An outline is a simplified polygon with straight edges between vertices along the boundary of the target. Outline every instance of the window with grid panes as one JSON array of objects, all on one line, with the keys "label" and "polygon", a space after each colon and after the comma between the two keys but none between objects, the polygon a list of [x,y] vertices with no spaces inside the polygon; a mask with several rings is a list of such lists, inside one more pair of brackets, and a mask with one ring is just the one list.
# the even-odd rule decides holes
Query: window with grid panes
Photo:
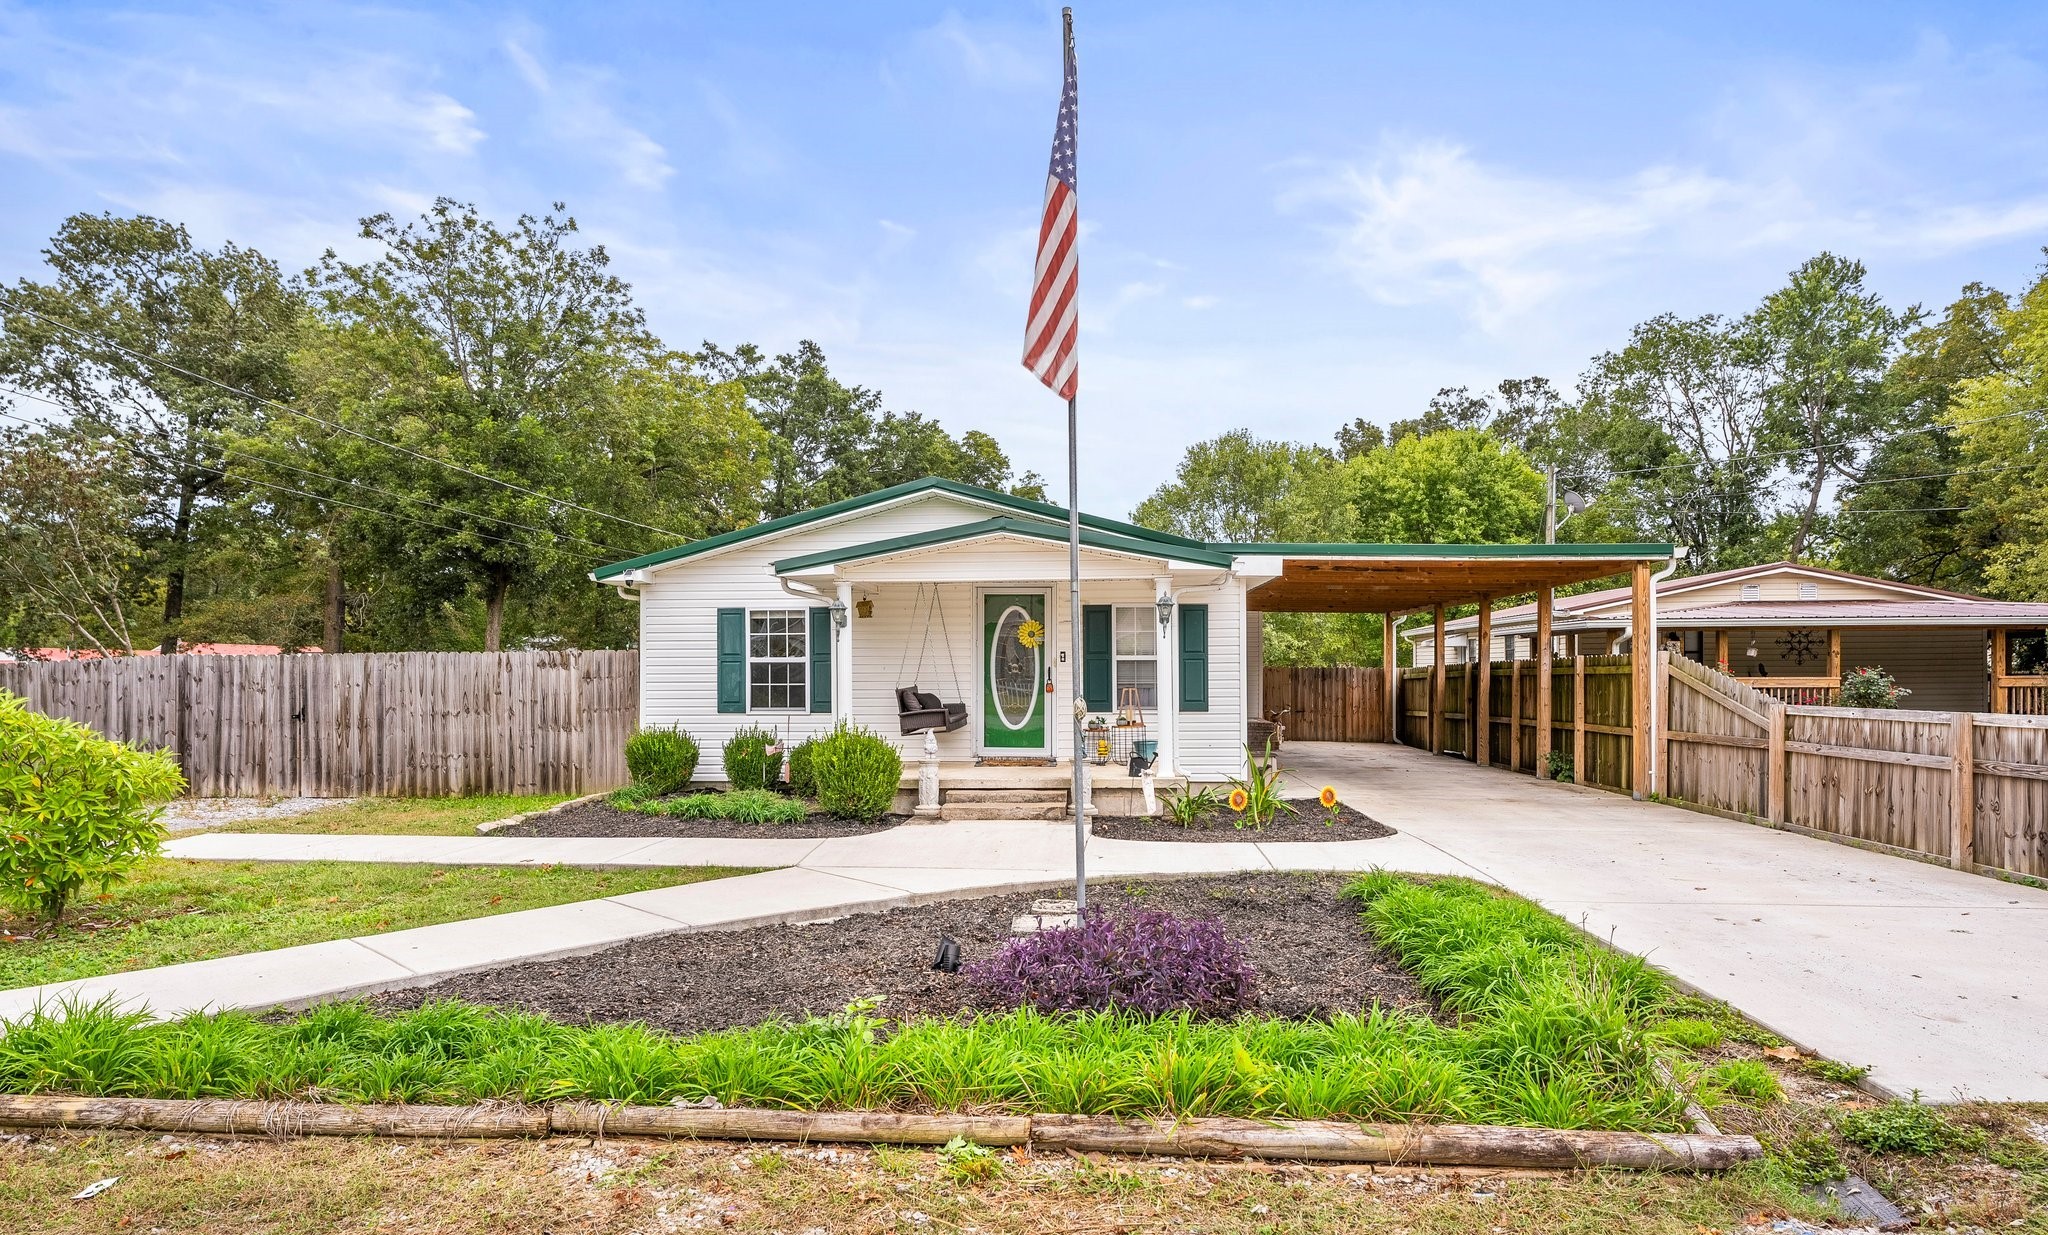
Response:
[{"label": "window with grid panes", "polygon": [[748,617],[748,674],[749,708],[756,710],[802,710],[808,707],[808,614],[804,609],[750,611]]},{"label": "window with grid panes", "polygon": [[1113,640],[1116,691],[1113,699],[1117,706],[1123,706],[1126,688],[1136,688],[1139,705],[1149,713],[1158,708],[1157,618],[1154,606],[1118,606],[1114,609]]}]

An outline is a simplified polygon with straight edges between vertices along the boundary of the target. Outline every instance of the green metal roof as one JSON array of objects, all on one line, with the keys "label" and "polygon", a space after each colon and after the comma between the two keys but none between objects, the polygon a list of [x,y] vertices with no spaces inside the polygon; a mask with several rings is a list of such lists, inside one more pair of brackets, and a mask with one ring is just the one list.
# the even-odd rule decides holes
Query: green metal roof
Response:
[{"label": "green metal roof", "polygon": [[1652,560],[1670,558],[1676,549],[1670,544],[1641,543],[1497,544],[1322,543],[1302,542],[1294,543],[1240,544],[1211,543],[1208,548],[1230,555],[1353,558],[1417,557],[1422,558],[1606,558]]},{"label": "green metal roof", "polygon": [[[993,535],[1017,535],[1065,544],[1069,536],[1066,524],[1002,516],[985,520],[832,549],[775,561],[772,568],[781,575]],[[1177,544],[1147,536],[1143,539],[1100,531],[1084,525],[1080,537],[1082,545],[1092,548],[1227,568],[1230,563],[1229,555],[1191,543]]]},{"label": "green metal roof", "polygon": [[[1064,524],[1069,516],[1066,508],[937,477],[927,477],[866,494],[603,566],[590,573],[598,582],[646,567],[661,565],[926,492],[938,492]],[[1083,527],[1185,551],[1209,549],[1202,542],[1084,513],[1079,516]]]}]

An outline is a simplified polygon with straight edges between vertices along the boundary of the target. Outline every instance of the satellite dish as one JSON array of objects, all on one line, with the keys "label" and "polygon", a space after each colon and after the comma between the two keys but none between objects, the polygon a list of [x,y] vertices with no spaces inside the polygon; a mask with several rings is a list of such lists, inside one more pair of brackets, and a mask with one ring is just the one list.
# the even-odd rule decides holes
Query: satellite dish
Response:
[{"label": "satellite dish", "polygon": [[1574,490],[1565,490],[1559,494],[1559,501],[1573,514],[1581,514],[1590,504],[1589,500]]}]

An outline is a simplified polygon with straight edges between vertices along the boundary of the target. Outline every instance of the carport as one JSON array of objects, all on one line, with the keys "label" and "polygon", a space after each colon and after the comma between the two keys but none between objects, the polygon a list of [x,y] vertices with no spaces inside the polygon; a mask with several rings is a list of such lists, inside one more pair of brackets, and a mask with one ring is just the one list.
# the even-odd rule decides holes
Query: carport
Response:
[{"label": "carport", "polygon": [[1279,543],[1228,546],[1233,554],[1276,559],[1271,576],[1248,591],[1247,608],[1256,612],[1373,613],[1382,614],[1382,682],[1390,741],[1400,742],[1401,714],[1396,624],[1401,617],[1425,612],[1433,614],[1435,654],[1429,676],[1425,730],[1432,753],[1441,753],[1446,709],[1446,617],[1449,607],[1478,605],[1477,655],[1470,666],[1477,679],[1468,755],[1481,766],[1493,763],[1490,747],[1493,661],[1521,658],[1494,655],[1491,614],[1498,601],[1534,595],[1538,625],[1528,653],[1535,666],[1534,762],[1540,777],[1552,742],[1553,674],[1552,603],[1556,588],[1627,574],[1633,601],[1630,633],[1631,737],[1634,795],[1642,798],[1651,782],[1649,762],[1654,740],[1652,657],[1636,653],[1654,645],[1653,571],[1674,561],[1674,547],[1667,544],[1541,544],[1449,545]]}]

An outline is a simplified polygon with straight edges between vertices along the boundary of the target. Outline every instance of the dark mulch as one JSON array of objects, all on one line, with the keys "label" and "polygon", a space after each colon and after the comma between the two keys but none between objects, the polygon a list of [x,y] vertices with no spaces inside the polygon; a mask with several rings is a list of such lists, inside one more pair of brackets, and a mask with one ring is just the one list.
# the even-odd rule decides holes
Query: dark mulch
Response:
[{"label": "dark mulch", "polygon": [[1314,798],[1287,799],[1298,813],[1279,812],[1261,828],[1237,827],[1245,818],[1224,805],[1205,814],[1197,823],[1184,827],[1163,814],[1155,817],[1109,816],[1094,819],[1090,828],[1095,836],[1120,840],[1217,842],[1319,842],[1365,840],[1395,835],[1397,831],[1340,802],[1335,823],[1329,823],[1330,813]]},{"label": "dark mulch", "polygon": [[[450,998],[522,1008],[572,1023],[637,1020],[678,1032],[701,1032],[837,1011],[858,998],[882,996],[884,1016],[953,1016],[969,1007],[961,978],[929,969],[941,930],[959,939],[963,961],[986,957],[1010,937],[1011,921],[1035,899],[1058,893],[1038,892],[925,905],[817,924],[674,934],[627,943],[595,954],[456,977],[434,985],[376,996],[372,1002],[386,1009],[410,1008],[433,999]],[[1381,1006],[1435,1016],[1437,1009],[1410,975],[1363,931],[1355,904],[1339,897],[1350,876],[1268,873],[1171,881],[1090,883],[1091,906],[1122,912],[1143,908],[1220,921],[1244,945],[1259,975],[1262,1013],[1280,1016],[1314,1017]]]},{"label": "dark mulch", "polygon": [[535,817],[488,834],[495,836],[604,837],[684,837],[688,838],[801,839],[862,835],[880,832],[903,823],[908,816],[891,814],[871,823],[847,821],[822,813],[813,813],[800,823],[758,824],[719,820],[691,820],[618,809],[599,799],[554,813]]}]

